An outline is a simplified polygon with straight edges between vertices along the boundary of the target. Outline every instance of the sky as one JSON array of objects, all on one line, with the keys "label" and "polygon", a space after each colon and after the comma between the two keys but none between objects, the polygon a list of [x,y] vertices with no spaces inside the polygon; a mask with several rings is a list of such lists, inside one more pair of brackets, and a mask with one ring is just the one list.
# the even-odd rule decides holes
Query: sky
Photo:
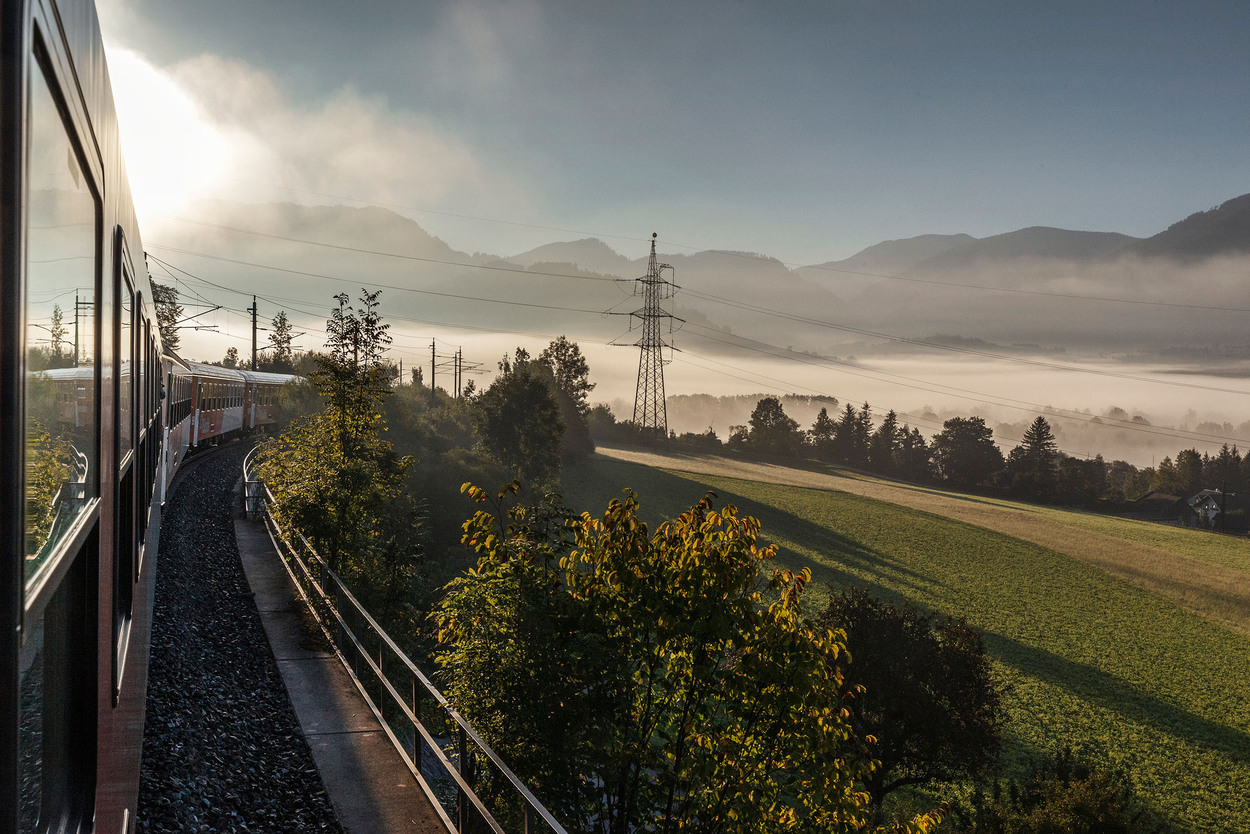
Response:
[{"label": "sky", "polygon": [[391,205],[461,251],[514,254],[547,242],[595,235],[634,258],[653,230],[671,245],[761,252],[795,265],[841,259],[879,241],[929,233],[997,234],[1036,224],[1150,236],[1183,217],[1250,190],[1250,111],[1243,96],[1250,87],[1250,4],[1242,2],[778,2],[679,0],[608,3],[543,0],[342,3],[323,0],[101,0],[99,7],[135,196],[145,227],[184,213],[195,197]]},{"label": "sky", "polygon": [[[1250,107],[1249,2],[1082,2],[1016,3],[964,0],[761,2],[682,0],[586,3],[573,0],[443,0],[347,3],[337,0],[99,0],[98,5],[130,177],[146,246],[170,258],[169,239],[186,237],[208,209],[202,199],[390,207],[462,252],[511,256],[548,243],[596,236],[630,259],[644,257],[653,231],[664,254],[720,249],[764,254],[792,267],[844,259],[878,242],[927,234],[995,235],[1035,225],[1146,236],[1250,190]],[[983,413],[1011,428],[1019,409],[984,405],[1005,398],[1097,414],[1120,406],[1178,427],[1223,420],[1222,437],[1249,438],[1243,394],[1211,395],[1071,373],[1044,378],[1013,364],[930,363],[909,372],[926,384],[891,381],[892,366],[854,374],[746,355],[726,362],[700,352],[688,333],[667,372],[669,393],[822,393],[918,414]],[[180,255],[176,265],[238,292],[199,288],[207,303],[232,306],[198,319],[219,329],[184,332],[198,359],[248,344],[247,287],[221,263]],[[399,316],[392,359],[426,363],[431,337],[491,369],[495,358],[526,338],[522,325],[495,335]],[[605,319],[580,337],[600,386],[593,396],[629,416],[638,353],[609,347],[621,322]],[[1183,445],[1171,437],[1120,439],[1069,430],[1070,453],[1104,452],[1146,463]],[[296,320],[308,334],[300,348],[317,348],[318,315]],[[974,398],[933,393],[929,384],[972,390]],[[335,291],[308,285],[312,309]],[[701,431],[709,424],[697,413],[677,430]],[[1104,296],[1130,296],[1141,288],[1099,287]],[[556,334],[529,334],[533,353]],[[754,301],[785,307],[762,287]]]}]

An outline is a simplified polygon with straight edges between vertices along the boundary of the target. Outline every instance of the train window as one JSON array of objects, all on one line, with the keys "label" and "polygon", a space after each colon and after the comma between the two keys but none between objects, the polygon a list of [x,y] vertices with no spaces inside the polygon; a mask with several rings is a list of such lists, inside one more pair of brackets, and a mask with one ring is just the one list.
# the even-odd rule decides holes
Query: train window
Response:
[{"label": "train window", "polygon": [[133,408],[134,388],[133,384],[134,358],[133,322],[134,296],[129,270],[124,267],[118,273],[116,314],[115,347],[117,407],[116,411],[117,431],[117,442],[116,459],[120,467],[126,464],[128,454],[133,448]]},{"label": "train window", "polygon": [[115,429],[117,470],[113,546],[113,602],[114,692],[119,691],[133,615],[133,586],[136,574],[138,550],[137,543],[135,441],[134,429],[136,388],[135,382],[137,333],[134,325],[135,295],[125,240],[119,228],[116,238],[114,290],[116,302],[114,306]]},{"label": "train window", "polygon": [[[24,832],[78,830],[75,821],[90,817],[89,798],[94,794],[96,670],[93,597],[89,583],[91,558],[79,558],[74,562],[42,611],[28,619],[20,655],[20,770],[19,830]],[[94,532],[87,542],[87,549],[94,550],[98,544]]]},{"label": "train window", "polygon": [[[48,83],[41,71],[34,71],[30,87],[30,125],[27,196],[28,214],[26,277],[26,326],[27,364],[24,425],[25,445],[25,575],[28,587],[80,526],[98,495],[98,446],[96,325],[97,239],[98,204]],[[59,404],[57,388],[64,389]]]}]

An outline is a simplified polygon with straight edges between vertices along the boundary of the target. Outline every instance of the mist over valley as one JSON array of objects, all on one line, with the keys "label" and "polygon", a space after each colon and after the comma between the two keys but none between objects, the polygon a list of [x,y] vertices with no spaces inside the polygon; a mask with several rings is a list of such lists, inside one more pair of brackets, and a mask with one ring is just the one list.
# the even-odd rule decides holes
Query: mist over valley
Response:
[{"label": "mist over valley", "polygon": [[[714,430],[723,437],[750,415],[752,395],[765,393],[836,397],[840,402],[871,403],[878,417],[891,408],[928,436],[949,416],[978,414],[997,427],[998,442],[1009,447],[1033,415],[1051,413],[1064,451],[1148,463],[1185,445],[1209,451],[1228,441],[1250,447],[1245,398],[1250,356],[1243,320],[1250,307],[1245,278],[1250,272],[1250,194],[1184,219],[1152,237],[1034,227],[979,239],[965,234],[919,236],[882,242],[845,258],[804,267],[754,252],[668,250],[661,235],[657,249],[680,288],[668,306],[675,319],[666,340],[677,348],[666,371],[670,429],[680,432]],[[612,404],[619,419],[631,418],[638,356],[634,279],[646,273],[647,237],[610,244],[596,238],[551,243],[510,255],[457,251],[410,218],[386,208],[203,201],[181,219],[163,218],[149,234],[153,254],[177,269],[152,268],[181,289],[184,303],[194,303],[196,294],[238,312],[257,294],[263,317],[284,309],[306,333],[298,347],[313,351],[335,293],[382,288],[383,309],[396,335],[392,358],[429,371],[432,338],[436,356],[454,345],[485,371],[476,384],[485,384],[499,357],[520,344],[533,352],[561,333],[582,343],[598,386],[591,399]],[[241,314],[219,311],[202,317],[218,331],[187,333],[186,353],[215,360],[247,330]],[[809,426],[816,410],[797,403],[794,418]],[[1139,423],[1108,426],[1107,416],[1122,411]],[[729,398],[713,407],[694,395]]]}]

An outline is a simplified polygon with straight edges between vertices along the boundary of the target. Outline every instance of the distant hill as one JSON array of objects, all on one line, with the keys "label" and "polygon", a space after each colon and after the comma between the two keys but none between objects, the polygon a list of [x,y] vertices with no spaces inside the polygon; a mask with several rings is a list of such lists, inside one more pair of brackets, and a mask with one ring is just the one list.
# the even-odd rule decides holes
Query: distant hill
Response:
[{"label": "distant hill", "polygon": [[1117,233],[1076,231],[1047,227],[1029,227],[1017,231],[969,241],[927,258],[905,272],[909,274],[932,273],[945,271],[964,270],[994,262],[1010,261],[1023,258],[1055,258],[1075,261],[1102,257],[1119,252],[1140,239]]},{"label": "distant hill", "polygon": [[977,239],[967,234],[942,235],[928,234],[910,238],[885,241],[869,247],[846,259],[800,268],[795,270],[804,278],[827,288],[850,300],[880,284],[881,276],[894,276],[911,268],[922,261],[965,243],[973,242]]},{"label": "distant hill", "polygon": [[[430,234],[414,221],[385,208],[374,207],[312,206],[287,203],[255,204],[205,199],[194,204],[194,215],[209,217],[222,226],[245,229],[248,233],[286,237],[442,261],[479,264],[492,256],[474,256],[455,250],[440,239]],[[256,237],[234,235],[234,246],[266,247]],[[211,236],[222,231],[199,226],[198,233]],[[197,235],[197,227],[187,226],[182,231],[188,235]]]},{"label": "distant hill", "polygon": [[[1005,344],[1035,344],[1044,348],[1153,349],[1245,343],[1239,319],[1195,307],[1234,309],[1250,306],[1245,273],[1250,267],[1250,194],[1190,216],[1147,240],[1114,233],[1032,227],[980,239],[964,234],[926,235],[877,243],[846,259],[793,269],[774,257],[746,252],[659,253],[662,261],[673,265],[680,290],[667,309],[687,321],[678,341],[692,353],[732,351],[726,343],[746,339],[820,353],[845,354],[841,346],[865,335],[845,332],[845,328],[915,337],[938,333]],[[417,329],[434,323],[483,331],[557,333],[606,340],[629,328],[629,320],[602,314],[628,314],[641,306],[633,280],[646,272],[648,241],[628,242],[621,253],[597,238],[549,243],[509,257],[457,251],[410,219],[382,208],[205,202],[188,213],[202,223],[166,222],[150,240],[181,251],[172,262],[246,296],[256,291],[311,317],[329,309],[336,293],[357,294],[363,285],[384,287],[387,314]],[[1245,262],[1210,255],[1242,255]],[[1163,314],[1158,304],[1176,305]]]},{"label": "distant hill", "polygon": [[[552,264],[561,263],[571,264],[590,272],[621,277],[633,278],[635,269],[631,264],[631,259],[614,251],[609,245],[596,238],[585,238],[577,241],[550,243],[517,255],[507,257],[508,261],[528,268],[540,263]],[[646,244],[639,244],[638,248],[643,252]]]},{"label": "distant hill", "polygon": [[941,235],[936,233],[902,239],[885,241],[869,247],[846,259],[803,268],[807,270],[835,270],[867,273],[890,276],[898,274],[929,258],[961,245],[976,242],[976,238],[966,234]]},{"label": "distant hill", "polygon": [[1196,213],[1172,225],[1164,231],[1134,245],[1131,250],[1144,256],[1205,257],[1226,253],[1250,251],[1250,193],[1232,199],[1212,209]]}]

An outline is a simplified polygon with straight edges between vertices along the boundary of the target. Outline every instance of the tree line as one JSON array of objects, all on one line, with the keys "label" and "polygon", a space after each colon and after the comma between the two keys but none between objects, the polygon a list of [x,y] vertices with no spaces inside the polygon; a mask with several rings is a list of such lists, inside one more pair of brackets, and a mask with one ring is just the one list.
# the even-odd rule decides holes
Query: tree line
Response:
[{"label": "tree line", "polygon": [[[731,426],[727,440],[723,442],[711,428],[702,433],[671,433],[669,447],[690,451],[742,453],[785,458],[806,458],[841,464],[908,481],[946,484],[959,489],[991,491],[1031,501],[1089,507],[1123,505],[1153,491],[1185,498],[1205,488],[1234,493],[1250,489],[1250,457],[1227,443],[1215,455],[1187,448],[1151,467],[1139,467],[1121,460],[1105,461],[1101,455],[1083,459],[1060,451],[1051,423],[1041,414],[1033,420],[1018,444],[1005,456],[994,439],[993,430],[982,417],[957,417],[945,420],[941,430],[928,439],[890,409],[878,421],[867,401],[859,408],[848,402],[834,416],[823,406],[808,430],[786,414],[780,398],[768,396],[759,399],[746,425]],[[588,413],[592,435],[606,442],[632,441],[629,424],[617,423],[607,406],[597,405]]]}]

